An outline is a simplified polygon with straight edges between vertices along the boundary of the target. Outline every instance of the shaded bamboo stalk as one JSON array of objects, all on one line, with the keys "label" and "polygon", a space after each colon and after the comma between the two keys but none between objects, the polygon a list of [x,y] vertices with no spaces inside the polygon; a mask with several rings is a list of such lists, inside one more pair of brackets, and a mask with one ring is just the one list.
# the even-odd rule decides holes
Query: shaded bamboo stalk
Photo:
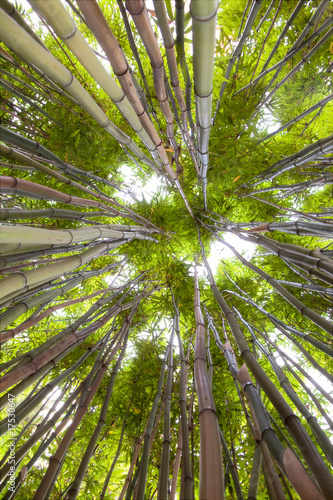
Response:
[{"label": "shaded bamboo stalk", "polygon": [[144,437],[143,450],[141,458],[141,462],[140,475],[138,481],[138,485],[137,496],[138,500],[144,500],[145,496],[146,485],[148,469],[149,458],[150,444],[151,437],[156,416],[157,409],[162,393],[162,389],[164,381],[165,370],[167,359],[170,349],[171,342],[169,342],[166,353],[161,365],[161,369],[155,397],[153,403],[149,416],[145,435]]},{"label": "shaded bamboo stalk", "polygon": [[[279,231],[291,234],[303,235],[320,237],[325,238],[333,238],[333,223],[328,222],[317,222],[297,220],[292,222],[284,222],[276,223],[276,222],[264,224],[250,229],[246,232],[251,233],[258,233],[270,231]],[[333,174],[332,176],[332,184],[333,182]]]},{"label": "shaded bamboo stalk", "polygon": [[[234,377],[238,379],[250,402],[251,406],[251,413],[254,413],[253,418],[257,421],[260,432],[260,436],[266,443],[270,452],[274,458],[277,464],[287,477],[290,482],[301,497],[309,500],[313,498],[324,499],[308,475],[300,462],[289,448],[285,449],[279,440],[275,432],[271,426],[262,401],[252,381],[245,364],[239,370],[236,361],[231,349],[230,342],[223,345],[223,350],[227,360],[229,369]],[[297,469],[297,477],[294,475]],[[280,485],[280,490],[282,493],[282,488]]]},{"label": "shaded bamboo stalk", "polygon": [[67,494],[67,498],[72,500],[76,498],[79,492],[80,487],[92,456],[101,432],[105,424],[113,389],[114,383],[126,350],[129,328],[138,309],[139,305],[138,303],[132,310],[128,317],[125,320],[120,332],[119,338],[124,343],[120,354],[111,374],[101,409],[98,422],[89,441],[73,482],[70,487]]},{"label": "shaded bamboo stalk", "polygon": [[196,322],[195,359],[194,364],[195,377],[199,408],[200,440],[200,498],[224,498],[223,471],[222,457],[219,434],[218,419],[208,377],[206,365],[205,332],[205,327],[200,306],[200,299],[197,270],[195,271],[194,307]]},{"label": "shaded bamboo stalk", "polygon": [[164,415],[163,438],[159,476],[158,489],[158,499],[168,499],[169,468],[171,438],[170,427],[170,411],[172,391],[173,369],[173,344],[174,328],[171,334],[170,342],[169,359],[164,400]]},{"label": "shaded bamboo stalk", "polygon": [[[180,332],[179,317],[179,312],[172,292],[171,290],[174,312],[175,330],[178,340],[181,365],[180,367],[179,400],[181,420],[182,435],[182,457],[183,461],[182,472],[182,481],[185,500],[191,500],[193,497],[193,482],[194,482],[191,462],[189,438],[189,430],[187,414],[187,406],[186,402],[187,384],[188,366],[186,363]],[[177,484],[177,477],[173,478],[173,482]]]},{"label": "shaded bamboo stalk", "polygon": [[[333,457],[333,447],[325,433],[319,424],[316,418],[303,403],[273,356],[258,340],[254,334],[252,326],[247,323],[238,313],[239,316],[243,322],[248,328],[256,344],[269,361],[278,379],[281,386],[295,406],[306,419],[307,422],[318,442],[328,459],[330,463],[332,463]],[[273,345],[277,352],[280,352],[278,346],[267,337],[260,332],[262,336],[266,339],[266,341]],[[332,421],[328,421],[328,425],[332,425]]]}]

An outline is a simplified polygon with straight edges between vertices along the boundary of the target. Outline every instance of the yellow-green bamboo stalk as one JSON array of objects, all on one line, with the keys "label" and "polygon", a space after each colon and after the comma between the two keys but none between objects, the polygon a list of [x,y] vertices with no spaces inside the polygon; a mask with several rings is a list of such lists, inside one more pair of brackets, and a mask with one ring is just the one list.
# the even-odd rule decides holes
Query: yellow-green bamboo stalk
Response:
[{"label": "yellow-green bamboo stalk", "polygon": [[1,11],[0,22],[0,28],[3,42],[22,57],[37,67],[58,84],[65,88],[68,92],[90,115],[96,122],[116,139],[120,144],[125,145],[140,159],[151,166],[152,162],[128,136],[113,123],[110,120],[104,112],[88,93],[80,84],[70,71],[40,45],[13,20],[3,11]]},{"label": "yellow-green bamboo stalk", "polygon": [[191,10],[193,29],[193,60],[194,82],[194,90],[196,98],[196,116],[198,140],[198,148],[201,164],[200,174],[202,183],[205,208],[207,208],[206,193],[208,164],[209,162],[209,140],[212,116],[212,94],[213,88],[212,84],[213,80],[216,22],[218,4],[217,0],[191,0]]},{"label": "yellow-green bamboo stalk", "polygon": [[[85,228],[58,230],[53,230],[21,225],[1,225],[0,238],[0,256],[17,251],[23,252],[35,249],[36,241],[39,249],[41,245],[52,245],[57,246],[77,243],[82,241],[89,242],[98,239],[109,239],[126,240],[134,238],[141,239],[146,239],[157,242],[155,239],[147,235],[144,227],[140,231],[124,231],[113,229],[112,225],[107,225],[89,226]],[[129,230],[131,226],[127,226]]]},{"label": "yellow-green bamboo stalk", "polygon": [[13,274],[12,276],[1,279],[0,299],[3,299],[12,293],[18,293],[19,291],[26,290],[33,286],[58,278],[64,274],[73,270],[85,264],[103,254],[108,250],[109,246],[107,243],[99,243],[94,247],[74,256],[67,257],[60,262],[46,266],[40,269],[35,269]]}]

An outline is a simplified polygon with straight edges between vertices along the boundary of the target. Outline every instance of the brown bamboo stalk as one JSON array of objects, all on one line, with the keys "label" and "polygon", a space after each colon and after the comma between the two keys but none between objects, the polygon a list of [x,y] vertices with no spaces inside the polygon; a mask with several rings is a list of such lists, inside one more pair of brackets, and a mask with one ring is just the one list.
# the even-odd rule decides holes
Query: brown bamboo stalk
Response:
[{"label": "brown bamboo stalk", "polygon": [[[140,101],[133,82],[128,65],[125,59],[117,41],[112,32],[96,0],[78,0],[78,4],[86,19],[90,28],[99,42],[108,58],[124,92],[132,105],[146,131],[155,145],[162,162],[171,179],[176,179],[177,175],[171,166],[169,159],[162,142]],[[164,87],[164,80],[162,75],[162,82]],[[172,115],[170,110],[171,119]]]},{"label": "brown bamboo stalk", "polygon": [[126,0],[126,7],[131,15],[144,44],[152,66],[153,72],[154,86],[159,103],[167,124],[167,134],[173,147],[174,151],[178,151],[179,147],[175,140],[173,128],[174,120],[168,101],[168,99],[164,83],[164,70],[162,57],[148,16],[148,13],[143,0]]},{"label": "brown bamboo stalk", "polygon": [[199,410],[200,438],[200,498],[215,499],[224,499],[223,471],[222,456],[219,434],[218,419],[208,377],[206,364],[205,341],[205,327],[200,305],[200,296],[197,271],[196,268],[194,279],[194,308],[196,323],[195,362],[194,363],[195,379],[198,398]]}]

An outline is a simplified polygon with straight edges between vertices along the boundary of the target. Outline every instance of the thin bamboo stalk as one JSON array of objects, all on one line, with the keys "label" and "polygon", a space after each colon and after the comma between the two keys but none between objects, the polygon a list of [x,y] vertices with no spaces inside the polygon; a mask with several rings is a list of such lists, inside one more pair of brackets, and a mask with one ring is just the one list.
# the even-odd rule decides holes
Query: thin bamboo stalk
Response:
[{"label": "thin bamboo stalk", "polygon": [[172,330],[170,341],[169,359],[166,384],[165,388],[164,405],[164,415],[163,438],[158,486],[158,499],[168,499],[169,468],[170,450],[171,439],[170,426],[170,411],[172,391],[173,367],[173,342],[174,330]]},{"label": "thin bamboo stalk", "polygon": [[[136,389],[137,380],[140,374],[139,372],[135,378],[134,385],[132,395],[130,402],[128,406],[123,420],[122,427],[118,444],[117,450],[112,463],[109,471],[105,479],[102,491],[100,494],[100,500],[104,499],[108,486],[110,480],[115,466],[120,454],[123,439],[125,431],[125,428],[127,424],[127,420],[129,413],[130,409],[132,405]],[[142,438],[143,440],[143,435]]]},{"label": "thin bamboo stalk", "polygon": [[214,116],[214,121],[216,115],[219,110],[222,97],[227,84],[231,74],[234,64],[241,54],[244,45],[246,40],[249,35],[257,15],[262,5],[263,0],[254,0],[251,7],[244,29],[244,31],[238,44],[234,50],[233,54],[228,63],[225,75],[225,80],[222,84],[220,91],[219,98],[217,102],[216,109]]},{"label": "thin bamboo stalk", "polygon": [[306,306],[289,292],[279,283],[267,273],[252,263],[248,261],[235,250],[235,248],[224,240],[217,236],[217,239],[222,242],[231,249],[238,259],[247,267],[255,272],[264,279],[286,300],[295,308],[299,311],[301,315],[306,317],[312,321],[328,333],[331,334],[332,330],[332,326],[330,322],[325,318]]},{"label": "thin bamboo stalk", "polygon": [[181,365],[180,369],[179,400],[181,418],[182,438],[182,450],[183,464],[182,468],[184,497],[189,500],[193,499],[193,485],[194,481],[193,477],[190,452],[189,437],[189,431],[187,413],[186,395],[188,366],[186,363],[182,342],[180,334],[179,314],[174,297],[171,291],[172,296],[175,319],[174,317],[176,336],[177,334],[179,348]]},{"label": "thin bamboo stalk", "polygon": [[168,354],[170,350],[170,342],[169,342],[166,353],[161,365],[161,369],[155,397],[153,403],[150,413],[144,438],[143,450],[141,458],[141,466],[140,475],[138,481],[138,491],[137,496],[138,500],[144,500],[145,496],[146,484],[147,478],[149,457],[150,443],[153,427],[156,417],[157,407],[162,395],[162,389],[164,381],[165,370],[167,358]]},{"label": "thin bamboo stalk", "polygon": [[121,311],[129,308],[141,301],[145,294],[143,294],[124,305],[120,305],[110,309],[111,310],[104,314],[102,318],[92,323],[78,332],[72,333],[44,352],[34,357],[34,360],[29,362],[22,366],[11,371],[2,378],[2,390],[5,390],[21,380],[37,371],[53,360],[56,356],[65,355],[76,347],[80,343],[87,338],[99,328],[108,322],[113,317]]}]

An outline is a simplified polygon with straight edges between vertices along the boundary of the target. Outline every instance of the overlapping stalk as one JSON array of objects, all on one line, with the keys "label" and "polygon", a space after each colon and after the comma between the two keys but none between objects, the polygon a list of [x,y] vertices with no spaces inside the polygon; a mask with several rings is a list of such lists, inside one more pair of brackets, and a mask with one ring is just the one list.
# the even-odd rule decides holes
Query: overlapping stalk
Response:
[{"label": "overlapping stalk", "polygon": [[201,246],[202,256],[206,267],[211,288],[217,302],[228,322],[236,343],[245,362],[256,378],[256,379],[280,415],[295,441],[302,451],[303,456],[323,494],[328,498],[333,487],[333,481],[330,473],[324,462],[298,418],[276,388],[275,384],[270,379],[254,357],[234,316],[216,285],[212,272],[206,257],[204,247],[198,232],[199,241]]},{"label": "overlapping stalk", "polygon": [[154,156],[156,148],[147,133],[143,128],[137,115],[130,102],[123,92],[108,73],[80,32],[77,28],[74,21],[62,5],[60,0],[51,0],[47,2],[36,0],[31,0],[30,2],[33,8],[42,15],[50,26],[54,29],[56,34],[60,37],[94,79],[109,96],[118,109]]},{"label": "overlapping stalk", "polygon": [[88,444],[73,482],[69,489],[67,496],[72,500],[77,497],[81,484],[89,464],[90,459],[93,453],[102,429],[105,424],[108,410],[116,377],[124,357],[127,344],[129,328],[138,309],[138,305],[133,308],[133,309],[121,328],[120,335],[120,339],[123,340],[123,346],[120,354],[111,374],[100,413],[98,422]]},{"label": "overlapping stalk", "polygon": [[94,120],[120,143],[127,147],[140,159],[149,165],[151,162],[138,147],[129,136],[128,136],[115,125],[111,121],[89,94],[84,89],[68,69],[66,68],[49,53],[44,49],[4,12],[2,13],[0,24],[3,42],[39,68],[44,72],[58,84],[66,88],[73,98],[79,102],[81,107],[87,111]]},{"label": "overlapping stalk", "polygon": [[89,407],[104,377],[108,367],[112,361],[123,340],[123,336],[120,337],[115,347],[111,351],[111,346],[104,355],[103,364],[98,373],[88,393],[66,432],[62,439],[56,452],[50,459],[49,466],[34,496],[34,500],[43,500],[48,496],[56,478],[60,471],[59,467],[72,440],[75,432],[78,426],[81,422]]},{"label": "overlapping stalk", "polygon": [[152,29],[145,4],[143,0],[126,0],[126,7],[131,15],[144,44],[152,66],[153,72],[154,85],[157,98],[167,124],[167,134],[175,153],[177,159],[179,147],[175,139],[173,127],[174,121],[172,113],[169,105],[164,83],[164,73],[163,62],[156,38]]}]

